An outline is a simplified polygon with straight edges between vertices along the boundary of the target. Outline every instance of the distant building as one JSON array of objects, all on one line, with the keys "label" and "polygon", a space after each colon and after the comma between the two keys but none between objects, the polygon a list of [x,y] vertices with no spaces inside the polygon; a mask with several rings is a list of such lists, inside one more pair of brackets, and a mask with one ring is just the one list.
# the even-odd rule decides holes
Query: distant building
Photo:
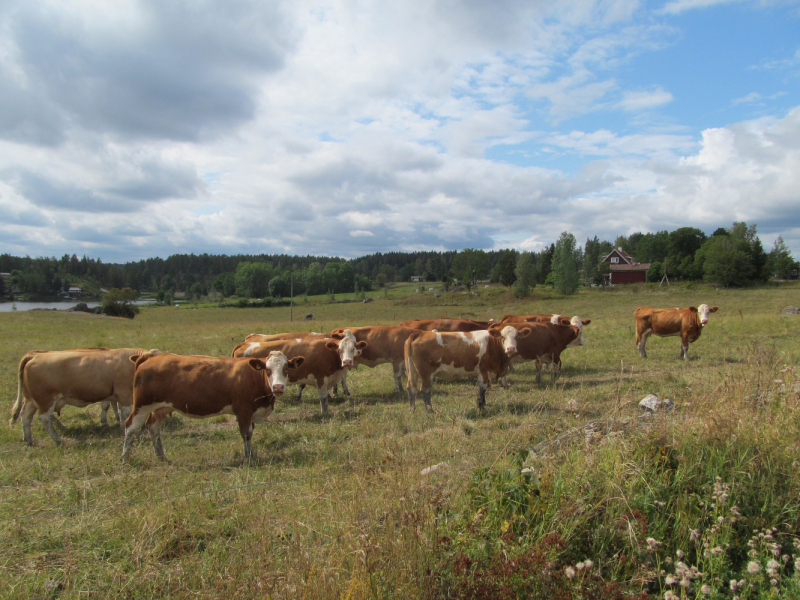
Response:
[{"label": "distant building", "polygon": [[78,287],[71,287],[67,290],[66,295],[67,297],[76,299],[81,297],[82,289]]},{"label": "distant building", "polygon": [[617,248],[601,260],[609,265],[611,273],[604,275],[608,283],[615,285],[623,284],[642,283],[646,282],[646,275],[650,267],[650,263],[638,263],[621,248]]},{"label": "distant building", "polygon": [[412,275],[409,279],[413,282],[421,282],[422,280],[422,276],[418,275]]}]

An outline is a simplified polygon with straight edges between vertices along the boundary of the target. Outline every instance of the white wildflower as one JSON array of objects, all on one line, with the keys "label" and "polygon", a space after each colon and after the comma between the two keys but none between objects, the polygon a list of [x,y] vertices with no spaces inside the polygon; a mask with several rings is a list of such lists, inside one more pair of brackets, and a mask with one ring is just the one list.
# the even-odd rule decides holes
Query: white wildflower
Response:
[{"label": "white wildflower", "polygon": [[701,588],[700,592],[704,595],[708,595],[710,594],[712,590],[710,585],[706,584],[704,584]]},{"label": "white wildflower", "polygon": [[756,574],[760,572],[761,568],[759,564],[755,561],[750,561],[747,566],[747,571],[751,574]]},{"label": "white wildflower", "polygon": [[565,570],[565,574],[568,579],[573,579],[571,578],[575,577],[576,573],[575,569],[570,566],[567,566]]}]

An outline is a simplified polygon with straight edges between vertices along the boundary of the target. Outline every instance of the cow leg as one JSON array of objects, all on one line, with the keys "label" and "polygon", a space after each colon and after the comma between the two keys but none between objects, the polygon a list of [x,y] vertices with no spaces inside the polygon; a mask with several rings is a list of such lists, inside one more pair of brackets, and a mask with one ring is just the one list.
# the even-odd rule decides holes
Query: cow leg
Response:
[{"label": "cow leg", "polygon": [[561,362],[560,355],[553,355],[553,380],[554,384],[560,377],[562,364]]},{"label": "cow leg", "polygon": [[398,364],[394,364],[393,367],[394,389],[395,393],[399,398],[402,394],[403,390],[402,382],[402,378],[404,373],[404,368],[402,363]]},{"label": "cow leg", "polygon": [[252,443],[251,442],[254,429],[254,424],[252,421],[252,415],[237,415],[237,419],[243,441],[245,458],[249,461],[253,459]]},{"label": "cow leg", "polygon": [[542,363],[541,359],[537,357],[535,361],[536,371],[536,381],[537,385],[542,383],[541,375]]},{"label": "cow leg", "polygon": [[299,385],[298,386],[298,390],[295,399],[295,401],[300,402],[303,391],[306,386],[306,384],[301,384]]},{"label": "cow leg", "polygon": [[66,431],[66,426],[61,422],[59,418],[60,414],[56,414],[55,411],[51,416],[52,421],[57,428],[62,432]]},{"label": "cow leg", "polygon": [[341,378],[342,391],[345,396],[351,396],[350,391],[347,385],[347,369],[344,369]]},{"label": "cow leg", "polygon": [[23,440],[29,445],[33,446],[33,441],[31,427],[33,417],[37,411],[37,406],[33,401],[25,400],[23,405],[21,417],[23,432]]},{"label": "cow leg", "polygon": [[39,415],[39,419],[42,425],[53,440],[57,445],[61,445],[62,439],[56,431],[53,425],[53,411],[52,409],[46,413]]},{"label": "cow leg", "polygon": [[161,427],[163,422],[163,418],[155,418],[152,423],[148,424],[148,428],[155,453],[158,459],[162,461],[166,461],[166,457],[163,448],[161,437]]},{"label": "cow leg", "polygon": [[100,421],[102,426],[108,427],[109,425],[107,418],[107,413],[112,403],[108,401],[102,401],[100,408]]},{"label": "cow leg", "polygon": [[122,455],[121,458],[124,463],[130,451],[136,432],[140,430],[144,425],[153,409],[151,408],[140,409],[135,406],[125,422],[125,436]]},{"label": "cow leg", "polygon": [[421,393],[425,406],[426,411],[430,413],[434,412],[432,406],[431,400],[432,392],[432,387],[428,387],[423,389]]},{"label": "cow leg", "polygon": [[511,373],[515,371],[514,370],[513,364],[509,363],[507,371],[507,373]]},{"label": "cow leg", "polygon": [[[639,353],[642,358],[647,358],[645,347],[647,339],[650,335],[649,330],[642,332],[640,338],[641,338],[638,344]],[[637,334],[637,341],[639,340],[639,336]]]},{"label": "cow leg", "polygon": [[689,362],[689,341],[681,335],[681,356],[685,361]]},{"label": "cow leg", "polygon": [[477,407],[478,411],[483,411],[484,407],[485,409],[486,401],[485,403],[486,385],[480,380],[478,381],[477,402]]},{"label": "cow leg", "polygon": [[326,384],[318,388],[318,393],[322,414],[328,414],[329,399],[329,395],[328,390]]},{"label": "cow leg", "polygon": [[119,421],[119,425],[121,430],[124,436],[125,430],[125,423],[132,410],[132,406],[122,406],[114,405],[117,410],[117,417]]}]

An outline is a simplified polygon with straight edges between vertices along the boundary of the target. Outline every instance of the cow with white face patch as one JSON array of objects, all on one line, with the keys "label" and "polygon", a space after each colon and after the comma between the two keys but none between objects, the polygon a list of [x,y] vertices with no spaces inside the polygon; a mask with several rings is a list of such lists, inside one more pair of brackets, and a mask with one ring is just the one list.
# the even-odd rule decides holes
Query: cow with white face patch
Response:
[{"label": "cow with white face patch", "polygon": [[[126,430],[122,459],[128,456],[135,433],[147,422],[156,456],[161,460],[165,460],[160,434],[163,419],[174,410],[192,418],[205,418],[221,415],[235,415],[243,439],[245,458],[252,455],[251,439],[255,424],[264,421],[274,409],[275,394],[286,385],[287,373],[303,364],[303,356],[288,360],[280,354],[269,355],[269,362],[260,359],[220,358],[201,356],[184,356],[169,354],[145,355],[134,358],[136,370],[133,382],[133,410],[125,422]],[[275,383],[278,389],[273,392],[270,381]]]},{"label": "cow with white face patch", "polygon": [[688,362],[689,358],[689,344],[695,342],[700,336],[704,327],[708,322],[710,314],[719,310],[718,306],[710,307],[704,303],[697,307],[666,309],[656,309],[648,307],[638,307],[634,313],[636,329],[636,345],[642,359],[647,357],[645,347],[647,339],[651,334],[661,337],[679,336],[681,340],[681,357]]},{"label": "cow with white face patch", "polygon": [[[134,367],[128,358],[137,357],[149,351],[138,348],[109,349],[105,348],[79,348],[60,351],[32,351],[25,354],[20,361],[18,372],[18,396],[12,411],[11,423],[15,423],[21,411],[24,441],[29,445],[33,444],[31,425],[33,417],[38,410],[40,422],[56,444],[61,444],[61,438],[54,428],[54,423],[64,428],[56,416],[65,405],[84,407],[96,403],[107,403],[121,406],[124,414],[129,410],[132,403],[132,390]],[[151,354],[159,350],[150,350]],[[105,416],[105,410],[100,415]]]},{"label": "cow with white face patch", "polygon": [[499,379],[505,375],[511,359],[517,349],[517,340],[530,335],[530,328],[525,326],[518,329],[512,326],[505,326],[500,329],[494,328],[489,330],[469,332],[436,332],[418,331],[408,337],[405,346],[405,356],[408,393],[411,410],[415,409],[415,399],[417,392],[421,392],[427,410],[432,412],[431,395],[433,378],[452,379],[463,377],[476,378],[478,383],[477,407],[480,411],[485,405],[485,392],[492,379]]},{"label": "cow with white face patch", "polygon": [[289,383],[296,385],[311,385],[317,388],[322,412],[328,413],[329,390],[341,380],[346,370],[353,366],[356,353],[367,346],[367,342],[356,342],[351,334],[340,340],[329,338],[309,338],[298,340],[278,340],[270,342],[257,342],[240,344],[232,351],[235,357],[267,357],[272,351],[280,351],[289,359],[298,356],[305,356],[305,362],[297,369],[290,372]]},{"label": "cow with white face patch", "polygon": [[[561,375],[561,353],[567,348],[579,347],[586,344],[586,340],[583,335],[583,327],[591,323],[591,319],[583,319],[575,315],[565,325],[561,319],[558,324],[548,323],[506,323],[517,327],[530,326],[531,334],[520,340],[517,346],[517,351],[512,358],[512,363],[535,361],[537,372],[537,382],[541,382],[541,367],[542,363],[553,365],[553,382]],[[494,327],[504,327],[502,324]]]},{"label": "cow with white face patch", "polygon": [[557,314],[532,314],[530,315],[506,315],[498,322],[502,324],[507,323],[550,323],[556,325],[569,325],[571,321],[569,317]]}]

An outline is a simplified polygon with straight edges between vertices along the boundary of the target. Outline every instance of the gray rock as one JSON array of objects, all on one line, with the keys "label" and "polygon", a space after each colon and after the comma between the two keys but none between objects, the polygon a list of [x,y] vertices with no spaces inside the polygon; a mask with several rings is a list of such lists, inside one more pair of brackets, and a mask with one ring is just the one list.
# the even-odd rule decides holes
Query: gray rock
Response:
[{"label": "gray rock", "polygon": [[800,307],[792,306],[787,306],[782,310],[781,315],[784,316],[796,315],[800,314]]},{"label": "gray rock", "polygon": [[644,410],[655,412],[662,410],[671,411],[674,407],[673,401],[668,399],[662,399],[652,393],[640,401],[639,406]]}]

